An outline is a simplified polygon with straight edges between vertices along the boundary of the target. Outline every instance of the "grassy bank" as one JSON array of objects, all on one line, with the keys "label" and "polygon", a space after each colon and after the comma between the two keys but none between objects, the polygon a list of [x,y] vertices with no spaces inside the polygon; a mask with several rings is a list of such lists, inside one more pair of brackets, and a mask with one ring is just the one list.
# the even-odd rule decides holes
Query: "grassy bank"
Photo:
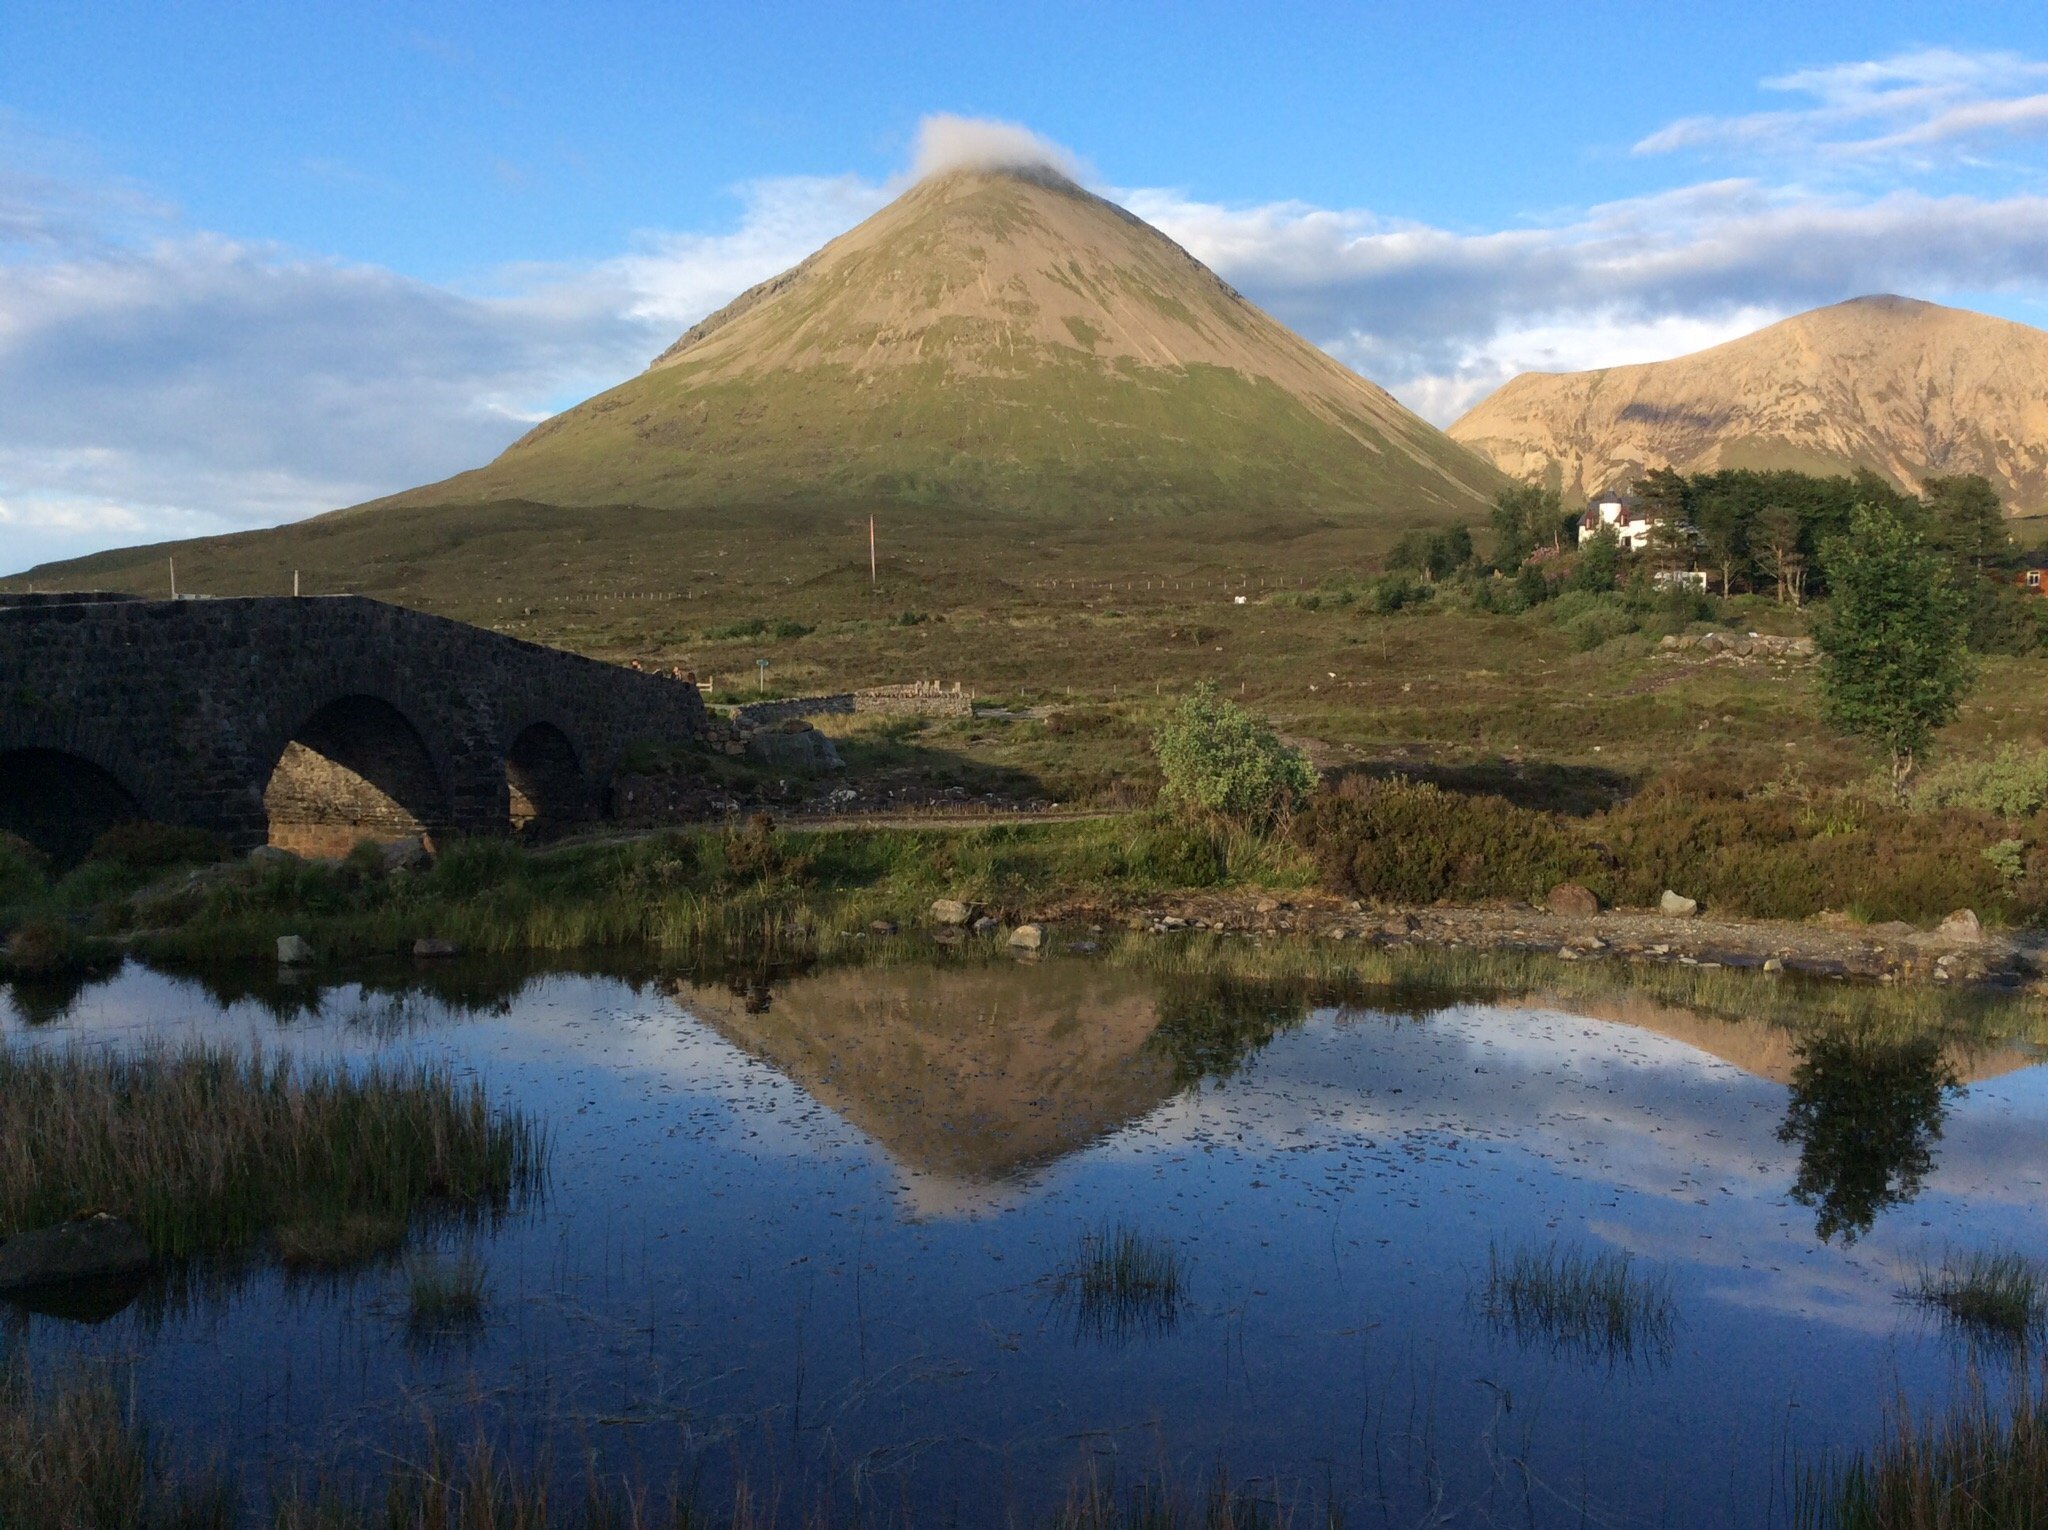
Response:
[{"label": "grassy bank", "polygon": [[493,1208],[539,1186],[547,1142],[536,1122],[492,1109],[479,1082],[460,1083],[444,1067],[381,1064],[359,1073],[193,1047],[123,1056],[0,1049],[0,1237],[59,1222],[87,1210],[104,1210],[133,1221],[157,1256],[174,1258],[243,1247],[271,1233],[315,1263],[333,1263],[357,1245],[389,1246],[389,1229],[433,1208]]}]

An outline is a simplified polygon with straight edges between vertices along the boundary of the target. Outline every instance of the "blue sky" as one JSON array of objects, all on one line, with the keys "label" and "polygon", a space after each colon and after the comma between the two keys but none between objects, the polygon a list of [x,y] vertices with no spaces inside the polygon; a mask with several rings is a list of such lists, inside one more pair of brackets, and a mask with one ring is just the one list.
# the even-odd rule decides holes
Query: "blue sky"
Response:
[{"label": "blue sky", "polygon": [[1443,424],[1515,371],[1649,359],[1709,345],[1813,304],[1883,289],[2048,321],[2048,5],[1718,4],[567,6],[23,4],[0,0],[0,571],[95,547],[272,523],[425,481],[487,459],[538,417],[635,370],[682,327],[900,192],[935,113],[1018,123],[1079,159],[1087,182],[1156,222],[1282,319]]}]

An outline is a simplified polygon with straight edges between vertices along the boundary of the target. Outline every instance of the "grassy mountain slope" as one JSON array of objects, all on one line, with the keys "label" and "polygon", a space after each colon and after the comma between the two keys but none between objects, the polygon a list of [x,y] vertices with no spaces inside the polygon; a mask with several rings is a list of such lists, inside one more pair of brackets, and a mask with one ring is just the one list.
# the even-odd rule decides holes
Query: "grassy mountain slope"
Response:
[{"label": "grassy mountain slope", "polygon": [[[880,514],[894,552],[930,578],[985,575],[997,549],[1014,577],[1049,551],[1091,573],[1170,574],[1198,569],[1327,568],[1414,526],[1478,520],[1501,478],[1490,466],[1252,306],[1176,245],[1134,216],[1051,173],[957,172],[922,182],[869,220],[693,328],[643,373],[538,426],[489,465],[445,481],[277,530],[183,544],[178,566],[189,587],[225,593],[286,588],[295,567],[318,589],[357,589],[459,614],[477,603],[587,589],[745,576],[782,588],[865,560],[865,517]],[[37,570],[13,583],[161,587],[166,549],[144,547]]]},{"label": "grassy mountain slope", "polygon": [[1787,468],[1824,474],[1869,468],[1912,490],[1929,474],[1980,473],[1992,480],[2018,515],[2048,512],[2048,333],[2010,321],[1895,296],[1861,298],[1799,315],[1732,342],[1668,361],[1567,374],[1525,374],[1512,380],[1450,427],[1450,434],[1516,478],[1558,484],[1571,499],[1625,482],[1647,469]]}]

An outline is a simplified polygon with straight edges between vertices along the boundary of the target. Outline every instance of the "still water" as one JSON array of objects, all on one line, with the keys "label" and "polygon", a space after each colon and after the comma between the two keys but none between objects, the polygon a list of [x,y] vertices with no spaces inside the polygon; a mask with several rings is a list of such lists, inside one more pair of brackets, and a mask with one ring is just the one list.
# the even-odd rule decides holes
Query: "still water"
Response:
[{"label": "still water", "polygon": [[[415,1244],[477,1253],[489,1273],[482,1326],[429,1343],[409,1331],[401,1266],[296,1278],[260,1260],[152,1293],[97,1322],[0,1307],[0,1339],[39,1359],[83,1353],[122,1364],[140,1416],[180,1452],[275,1475],[295,1462],[362,1468],[418,1444],[425,1420],[460,1439],[484,1430],[519,1453],[692,1486],[714,1503],[740,1475],[786,1504],[947,1523],[1038,1523],[1080,1482],[1229,1480],[1303,1509],[1335,1502],[1350,1523],[1761,1524],[1784,1521],[1792,1464],[1876,1440],[1888,1403],[1939,1403],[1981,1356],[1898,1298],[1903,1282],[1946,1249],[2009,1248],[2048,1259],[2048,1073],[2020,1047],[1891,1054],[1887,1073],[1810,1067],[1784,1028],[1705,1017],[1640,998],[1303,1004],[1247,987],[1068,955],[1046,961],[848,970],[731,985],[645,975],[438,973],[429,989],[368,982],[238,997],[134,966],[57,1004],[18,1005],[0,1037],[13,1046],[125,1046],[190,1038],[321,1058],[443,1058],[545,1121],[553,1149],[546,1196],[489,1227],[421,1229]],[[1492,1256],[1549,1248],[1623,1254],[1673,1298],[1669,1330],[1625,1352],[1571,1344],[1489,1318],[1482,1292]],[[1172,1253],[1185,1298],[1162,1311],[1089,1313],[1064,1283],[1090,1240],[1121,1230]]]}]

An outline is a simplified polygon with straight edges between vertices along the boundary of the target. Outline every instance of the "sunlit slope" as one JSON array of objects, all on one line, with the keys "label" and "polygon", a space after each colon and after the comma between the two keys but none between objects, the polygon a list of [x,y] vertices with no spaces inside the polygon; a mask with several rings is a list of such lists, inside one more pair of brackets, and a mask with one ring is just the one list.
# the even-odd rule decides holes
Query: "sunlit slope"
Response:
[{"label": "sunlit slope", "polygon": [[1911,490],[1928,474],[1981,473],[1998,487],[2015,514],[2048,511],[2048,333],[2016,322],[1888,295],[1859,299],[1801,314],[1734,341],[1669,361],[1567,374],[1525,374],[1512,380],[1453,425],[1449,433],[1519,480],[1556,483],[1572,498],[1625,483],[1647,469],[1787,468],[1823,474],[1870,469]]},{"label": "sunlit slope", "polygon": [[628,504],[679,508],[784,501],[934,504],[1029,516],[1036,511],[1240,508],[1249,514],[1314,508],[1468,512],[1497,484],[1491,471],[1374,386],[1270,319],[1151,226],[1053,174],[958,172],[921,183],[860,226],[695,327],[642,374],[540,425],[488,467],[398,497],[400,503],[471,503],[507,499],[567,506]]}]

